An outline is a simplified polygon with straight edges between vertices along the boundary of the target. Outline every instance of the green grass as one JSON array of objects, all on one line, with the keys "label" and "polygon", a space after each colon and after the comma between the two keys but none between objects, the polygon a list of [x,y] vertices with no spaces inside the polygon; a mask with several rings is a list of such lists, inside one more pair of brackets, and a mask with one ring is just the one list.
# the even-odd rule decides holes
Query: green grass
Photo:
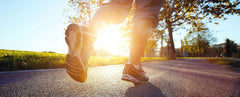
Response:
[{"label": "green grass", "polygon": [[65,64],[65,59],[66,55],[64,54],[53,53],[41,52],[22,51],[13,50],[0,50],[0,71],[13,70],[22,70],[37,69],[54,68],[63,68]]},{"label": "green grass", "polygon": [[216,64],[226,65],[234,67],[240,68],[240,61],[232,60],[228,60],[233,58],[207,58],[208,62]]},{"label": "green grass", "polygon": [[97,66],[108,65],[112,64],[110,65],[117,64],[122,64],[127,63],[128,59],[128,57],[112,57],[108,56],[110,57],[95,56],[91,56],[89,60],[89,66]]},{"label": "green grass", "polygon": [[208,62],[216,64],[226,65],[234,67],[240,68],[240,61],[234,60],[230,60],[235,58],[233,57],[178,57],[178,59],[198,59],[202,58],[207,60]]},{"label": "green grass", "polygon": [[[65,64],[66,58],[66,54],[51,53],[45,52],[35,52],[27,51],[9,50],[0,50],[0,71],[4,71],[21,70],[43,69],[56,68],[64,68],[66,63]],[[91,56],[89,60],[89,66],[100,66],[105,65],[120,64],[124,64],[128,62],[128,57],[109,57],[95,56]],[[160,60],[167,60],[167,58],[157,57],[144,57],[140,60],[143,62],[146,62]]]},{"label": "green grass", "polygon": [[205,58],[207,57],[177,57],[177,59],[198,59]]},{"label": "green grass", "polygon": [[[118,57],[114,56],[110,57],[112,56],[107,57],[97,56],[91,56],[89,60],[89,65],[91,66],[95,66],[108,65],[119,64],[123,64],[127,63],[129,58],[127,57]],[[156,61],[163,60],[167,60],[167,58],[159,57],[142,57],[141,60],[141,62],[145,62]]]}]

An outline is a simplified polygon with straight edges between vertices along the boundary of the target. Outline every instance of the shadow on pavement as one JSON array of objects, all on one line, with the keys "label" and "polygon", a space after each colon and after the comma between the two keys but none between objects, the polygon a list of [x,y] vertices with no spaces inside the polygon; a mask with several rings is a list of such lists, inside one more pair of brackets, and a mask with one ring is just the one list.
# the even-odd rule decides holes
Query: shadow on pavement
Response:
[{"label": "shadow on pavement", "polygon": [[231,93],[230,97],[240,97],[240,81],[239,79],[237,83],[236,83],[232,93]]},{"label": "shadow on pavement", "polygon": [[238,73],[238,76],[237,81],[234,86],[234,88],[231,95],[229,96],[232,97],[240,97],[240,71],[238,67],[237,70],[235,68],[234,72]]},{"label": "shadow on pavement", "polygon": [[133,87],[130,87],[126,90],[125,95],[127,97],[165,97],[160,89],[155,86],[154,85],[150,83],[145,83],[147,84],[140,84]]},{"label": "shadow on pavement", "polygon": [[32,75],[27,75],[27,73],[0,73],[0,80],[1,78],[0,82],[0,86],[6,84],[17,82],[27,79],[29,79],[33,77]]}]

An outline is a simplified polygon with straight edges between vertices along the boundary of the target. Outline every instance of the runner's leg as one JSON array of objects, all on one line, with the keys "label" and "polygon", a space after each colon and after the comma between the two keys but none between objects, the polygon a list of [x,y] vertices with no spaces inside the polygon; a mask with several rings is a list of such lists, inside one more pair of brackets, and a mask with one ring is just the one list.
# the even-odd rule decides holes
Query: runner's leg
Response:
[{"label": "runner's leg", "polygon": [[[88,27],[80,26],[76,24],[70,24],[65,32],[66,36],[65,38],[68,46],[69,51],[67,55],[66,61],[67,65],[66,66],[67,72],[70,76],[73,79],[79,82],[85,82],[87,77],[88,64],[88,60],[90,56],[93,49],[93,45],[96,39],[95,35],[91,34],[93,33],[97,33],[98,30],[103,27],[103,24],[115,24],[119,23],[125,19],[127,15],[125,11],[122,11],[125,9],[120,9],[113,6],[114,4],[118,4],[119,2],[114,2],[112,1],[118,1],[120,0],[112,0],[110,3],[103,6],[96,12],[93,18]],[[125,2],[126,3],[122,2],[125,0],[122,0],[120,3],[126,4],[129,4],[127,3],[128,0]],[[128,11],[128,13],[130,9],[130,5]]]},{"label": "runner's leg", "polygon": [[106,26],[112,24],[119,24],[123,22],[125,20],[129,13],[131,8],[132,0],[111,0],[110,3],[105,4],[97,10],[90,22],[88,26],[89,31],[87,32],[94,33],[99,33],[97,32]]},{"label": "runner's leg", "polygon": [[136,0],[136,9],[134,13],[133,22],[133,26],[131,36],[131,41],[130,46],[131,44],[130,53],[129,64],[140,64],[141,57],[145,56],[144,55],[144,52],[147,42],[149,35],[152,29],[156,27],[158,23],[158,20],[159,12],[163,2],[163,0]]}]

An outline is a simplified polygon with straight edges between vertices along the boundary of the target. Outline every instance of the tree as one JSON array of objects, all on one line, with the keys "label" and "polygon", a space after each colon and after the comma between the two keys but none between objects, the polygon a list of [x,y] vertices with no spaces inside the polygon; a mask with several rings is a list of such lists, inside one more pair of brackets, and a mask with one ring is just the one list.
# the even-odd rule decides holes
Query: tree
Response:
[{"label": "tree", "polygon": [[161,23],[161,27],[166,29],[168,33],[169,37],[169,42],[168,46],[170,47],[170,51],[169,55],[170,55],[169,59],[175,59],[175,51],[173,37],[173,32],[177,31],[180,27],[184,29],[187,29],[186,25],[197,25],[197,23],[201,23],[203,19],[207,19],[210,21],[217,19],[224,18],[224,15],[229,14],[239,14],[240,12],[239,7],[237,7],[239,4],[238,0],[230,0],[232,1],[226,0],[164,0],[163,8],[161,9],[159,17],[159,22]]},{"label": "tree", "polygon": [[161,46],[159,52],[160,50],[159,54],[160,52],[160,57],[163,57],[163,53],[164,51],[163,46],[163,42],[168,40],[166,36],[165,30],[160,30],[156,29],[155,31],[160,34],[157,35],[160,36],[160,41],[161,39],[160,44]]},{"label": "tree", "polygon": [[196,25],[192,25],[191,29],[190,29],[188,34],[185,36],[183,41],[182,42],[182,49],[185,51],[189,52],[191,55],[192,56],[199,56],[201,57],[206,56],[210,56],[208,51],[210,51],[211,46],[209,45],[213,42],[215,42],[215,38],[208,29],[209,28],[207,28],[202,24],[204,23],[200,23]]},{"label": "tree", "polygon": [[226,40],[225,49],[225,53],[226,57],[238,57],[236,56],[238,52],[238,47],[236,43],[234,43],[234,41],[227,39]]},{"label": "tree", "polygon": [[156,33],[151,33],[150,38],[148,40],[145,50],[145,56],[149,57],[153,57],[155,54],[155,49],[157,48],[157,44],[158,38],[153,36],[155,36],[156,35],[152,35]]},{"label": "tree", "polygon": [[225,43],[221,43],[223,44],[216,44],[212,46],[212,56],[215,57],[222,57],[226,54],[224,54]]},{"label": "tree", "polygon": [[209,41],[198,33],[196,37],[191,36],[190,40],[188,42],[187,40],[187,45],[185,45],[183,46],[183,50],[188,51],[191,56],[195,56],[202,57],[207,56],[208,51],[210,47]]},{"label": "tree", "polygon": [[226,44],[225,48],[226,52],[225,50],[226,53],[226,56],[229,57],[231,57],[231,43],[229,39],[226,39]]},{"label": "tree", "polygon": [[[224,15],[229,14],[233,15],[234,14],[240,14],[239,6],[238,6],[240,2],[237,0],[184,0],[164,0],[163,6],[160,12],[159,19],[160,24],[161,28],[166,29],[166,32],[168,32],[168,36],[167,36],[169,40],[166,42],[168,43],[167,47],[169,47],[169,59],[174,59],[175,57],[175,50],[173,38],[173,32],[176,32],[179,28],[188,29],[186,25],[196,25],[197,23],[201,23],[203,19],[208,19],[208,21],[212,21],[216,19],[219,19],[224,18]],[[104,0],[69,0],[69,5],[71,8],[71,12],[69,9],[68,12],[69,13],[75,12],[75,14],[71,14],[69,17],[69,23],[75,23],[83,25],[86,25],[89,21],[95,9],[101,5]]]},{"label": "tree", "polygon": [[[68,15],[67,13],[68,19],[69,17],[68,23],[72,23],[84,25],[88,24],[88,23],[92,16],[94,11],[98,8],[96,7],[100,7],[105,0],[69,0],[68,3],[69,7],[70,7],[67,11]],[[66,11],[66,10],[67,9],[63,10]]]},{"label": "tree", "polygon": [[145,55],[148,56],[155,56],[156,51],[158,44],[157,44],[160,39],[161,41],[161,49],[163,46],[164,34],[164,30],[154,29],[152,33],[151,33],[149,38],[147,44],[145,51]]}]

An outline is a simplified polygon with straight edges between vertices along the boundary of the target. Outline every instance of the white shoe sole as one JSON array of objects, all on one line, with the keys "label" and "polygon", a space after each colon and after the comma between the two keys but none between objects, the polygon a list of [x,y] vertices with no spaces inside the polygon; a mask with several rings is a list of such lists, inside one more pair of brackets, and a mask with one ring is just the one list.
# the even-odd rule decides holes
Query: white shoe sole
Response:
[{"label": "white shoe sole", "polygon": [[123,74],[121,78],[123,80],[132,82],[137,83],[146,83],[148,82],[141,81],[132,76],[128,74]]}]

